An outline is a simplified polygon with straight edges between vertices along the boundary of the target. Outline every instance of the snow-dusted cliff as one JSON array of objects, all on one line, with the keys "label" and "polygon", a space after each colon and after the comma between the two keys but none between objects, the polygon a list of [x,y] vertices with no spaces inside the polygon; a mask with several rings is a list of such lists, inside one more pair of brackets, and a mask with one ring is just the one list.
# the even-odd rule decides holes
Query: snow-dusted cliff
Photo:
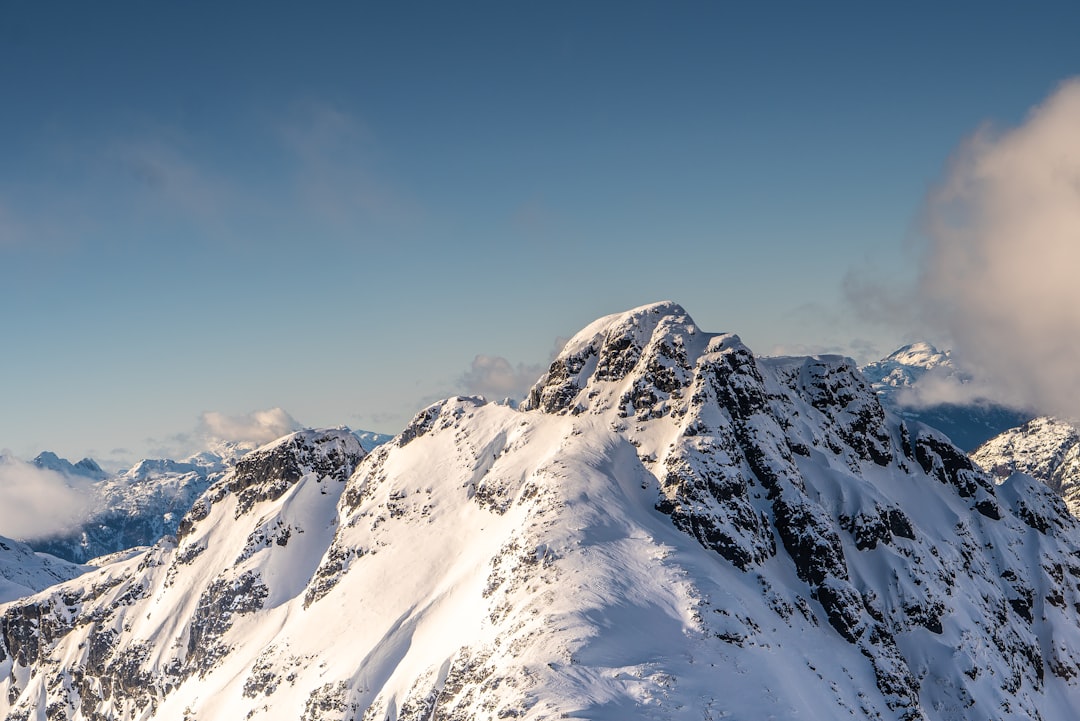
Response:
[{"label": "snow-dusted cliff", "polygon": [[601,319],[572,338],[519,410],[470,398],[450,398],[423,410],[395,440],[365,456],[353,437],[338,431],[297,433],[252,454],[206,491],[180,525],[177,539],[0,609],[0,706],[11,719],[395,719],[709,719],[732,718],[994,719],[1067,718],[1080,703],[1080,538],[1076,522],[1053,491],[1021,475],[998,487],[939,433],[888,415],[851,361],[837,357],[758,359],[734,335],[704,333],[677,304],[660,303]]}]

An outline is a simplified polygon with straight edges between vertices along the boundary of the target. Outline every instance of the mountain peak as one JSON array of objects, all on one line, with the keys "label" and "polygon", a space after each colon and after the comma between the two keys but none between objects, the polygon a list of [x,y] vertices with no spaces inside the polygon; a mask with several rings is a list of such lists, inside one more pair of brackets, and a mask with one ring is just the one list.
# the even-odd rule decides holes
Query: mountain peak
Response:
[{"label": "mountain peak", "polygon": [[68,460],[50,451],[43,451],[33,459],[32,464],[39,468],[54,471],[67,476],[79,476],[95,480],[104,480],[108,475],[97,462],[90,458],[84,458],[77,463],[73,464]]},{"label": "mountain peak", "polygon": [[640,341],[652,333],[661,319],[672,319],[692,327],[693,322],[685,310],[678,304],[672,301],[659,301],[622,312],[608,315],[594,321],[575,334],[565,346],[559,357],[579,352],[581,348],[592,344],[597,338],[617,334],[630,334]]},{"label": "mountain peak", "polygon": [[947,351],[941,351],[928,342],[920,341],[903,346],[887,356],[884,360],[897,362],[904,365],[928,369],[943,364],[951,364],[951,353]]},{"label": "mountain peak", "polygon": [[974,390],[981,385],[973,375],[954,361],[950,351],[941,351],[926,342],[916,342],[902,347],[880,360],[863,366],[861,370],[874,387],[883,406],[904,418],[925,423],[947,434],[954,443],[969,452],[995,435],[1032,418],[1030,413],[989,401]]},{"label": "mountain peak", "polygon": [[643,402],[651,407],[689,384],[692,359],[706,352],[717,352],[724,348],[745,348],[735,334],[703,334],[683,307],[671,301],[662,301],[598,319],[573,336],[530,392],[522,408],[526,410],[539,409],[549,412],[569,411],[576,415],[590,408],[597,412],[616,404],[626,412],[642,407]]}]

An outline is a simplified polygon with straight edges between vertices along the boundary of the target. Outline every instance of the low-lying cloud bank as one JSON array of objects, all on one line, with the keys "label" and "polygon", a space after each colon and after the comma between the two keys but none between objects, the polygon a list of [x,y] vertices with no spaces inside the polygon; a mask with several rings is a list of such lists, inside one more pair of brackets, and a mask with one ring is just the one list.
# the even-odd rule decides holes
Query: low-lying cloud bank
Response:
[{"label": "low-lying cloud bank", "polygon": [[28,540],[46,536],[72,528],[87,513],[91,499],[89,488],[91,481],[40,468],[6,454],[0,457],[0,535],[20,540]]}]

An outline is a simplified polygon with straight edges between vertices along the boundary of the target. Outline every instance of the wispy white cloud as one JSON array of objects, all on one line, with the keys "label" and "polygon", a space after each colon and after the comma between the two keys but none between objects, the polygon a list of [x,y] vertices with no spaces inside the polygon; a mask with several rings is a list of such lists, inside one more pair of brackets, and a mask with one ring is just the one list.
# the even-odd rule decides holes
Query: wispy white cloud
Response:
[{"label": "wispy white cloud", "polygon": [[101,243],[145,242],[160,235],[160,230],[182,228],[192,242],[270,243],[282,241],[275,233],[309,229],[314,239],[329,228],[335,237],[355,237],[370,222],[396,226],[410,225],[423,215],[417,202],[377,166],[380,147],[374,135],[357,115],[320,101],[267,110],[263,121],[252,123],[241,153],[248,153],[276,171],[271,178],[251,178],[251,165],[183,128],[150,122],[132,130],[87,136],[70,130],[60,148],[39,154],[36,180],[0,188],[0,251],[23,251],[32,248],[61,251]]},{"label": "wispy white cloud", "polygon": [[115,141],[110,147],[109,158],[120,166],[140,191],[137,208],[152,205],[158,210],[177,211],[198,222],[219,222],[239,204],[239,189],[236,182],[213,170],[207,163],[196,160],[196,154],[181,143],[168,138],[168,133],[162,133]]},{"label": "wispy white cloud", "polygon": [[901,389],[897,392],[896,401],[898,405],[909,408],[928,408],[944,404],[961,405],[985,405],[991,403],[997,395],[993,385],[982,379],[962,379],[957,373],[951,373],[944,369],[935,368],[930,370],[910,386]]},{"label": "wispy white cloud", "polygon": [[66,530],[74,526],[85,514],[90,506],[89,480],[67,477],[57,472],[42,469],[6,454],[0,457],[0,535],[22,540],[37,538]]},{"label": "wispy white cloud", "polygon": [[480,354],[475,356],[468,370],[458,378],[458,386],[469,394],[481,395],[491,400],[500,400],[504,398],[521,399],[538,379],[548,370],[551,362],[563,348],[569,339],[564,337],[557,337],[546,361],[542,363],[532,364],[519,363],[515,365],[504,357]]},{"label": "wispy white cloud", "polygon": [[417,204],[376,170],[377,144],[375,134],[355,115],[329,104],[318,102],[309,102],[300,106],[289,121],[280,125],[279,133],[284,149],[294,160],[296,168],[294,181],[299,203],[322,222],[341,227],[352,228],[360,220],[400,223],[421,215]]}]

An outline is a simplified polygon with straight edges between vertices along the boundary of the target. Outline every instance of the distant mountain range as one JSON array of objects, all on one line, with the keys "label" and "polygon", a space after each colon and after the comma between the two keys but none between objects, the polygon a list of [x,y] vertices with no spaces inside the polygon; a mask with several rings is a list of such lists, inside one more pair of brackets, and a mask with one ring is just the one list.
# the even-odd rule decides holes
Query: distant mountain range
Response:
[{"label": "distant mountain range", "polygon": [[[37,467],[54,471],[69,477],[88,479],[94,482],[87,488],[91,495],[90,509],[83,522],[67,531],[25,540],[31,548],[74,563],[85,563],[97,557],[136,547],[151,545],[166,536],[176,534],[180,520],[199,496],[234,467],[237,461],[255,448],[257,443],[220,442],[207,449],[184,460],[162,459],[143,459],[128,470],[115,474],[106,473],[97,462],[89,458],[73,463],[48,451],[40,453],[32,462]],[[352,431],[362,446],[370,450],[389,440],[392,436],[366,431]]]},{"label": "distant mountain range", "polygon": [[883,410],[878,395],[851,361],[841,357],[758,358],[734,335],[703,332],[677,304],[665,301],[596,320],[573,337],[518,408],[457,396],[424,408],[394,440],[367,453],[353,435],[340,429],[297,432],[239,458],[207,486],[170,536],[73,579],[0,607],[0,714],[9,719],[332,721],[493,721],[497,719],[679,720],[768,719],[915,721],[1073,718],[1080,705],[1080,524],[1051,489],[1019,473],[998,484],[939,431]]}]

